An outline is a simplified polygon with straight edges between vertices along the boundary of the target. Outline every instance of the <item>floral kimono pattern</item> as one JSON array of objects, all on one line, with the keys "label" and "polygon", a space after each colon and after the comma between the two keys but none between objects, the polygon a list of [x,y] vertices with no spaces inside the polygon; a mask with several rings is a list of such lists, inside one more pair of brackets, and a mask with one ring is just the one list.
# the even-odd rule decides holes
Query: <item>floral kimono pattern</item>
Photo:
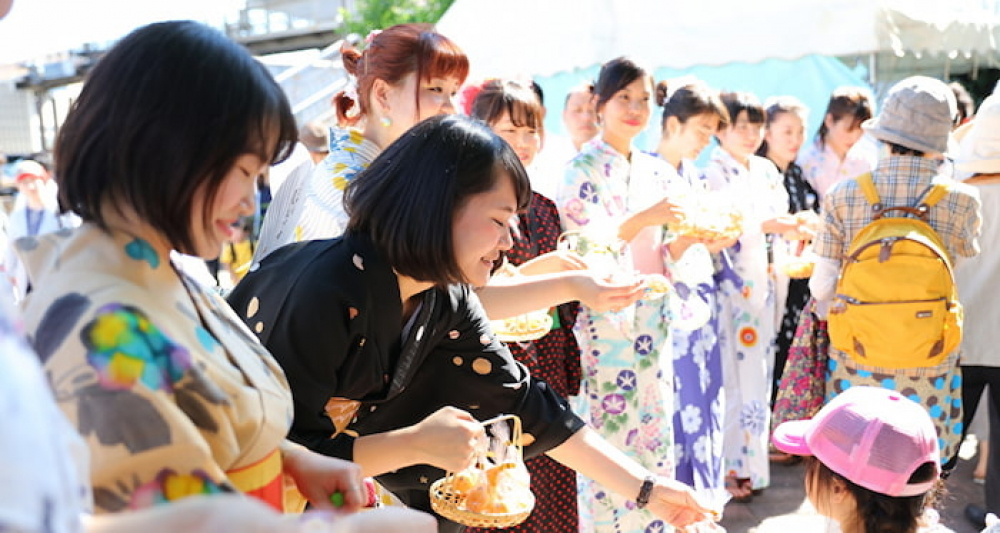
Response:
[{"label": "floral kimono pattern", "polygon": [[[674,379],[674,431],[676,462],[676,478],[712,498],[715,490],[724,488],[724,473],[722,455],[723,386],[722,358],[718,335],[719,324],[718,305],[719,286],[714,277],[715,269],[711,255],[703,245],[694,245],[687,250],[681,261],[672,265],[672,276],[678,297],[688,296],[703,299],[712,312],[704,326],[693,329],[683,326],[676,321],[672,330]],[[671,191],[686,188],[700,190],[707,186],[690,161],[684,161],[681,171],[670,178]],[[687,268],[691,272],[679,273],[681,268]]]},{"label": "floral kimono pattern", "polygon": [[[668,297],[658,300],[641,300],[627,311],[600,313],[583,306],[576,322],[575,332],[581,350],[583,377],[578,413],[612,444],[652,471],[673,477],[673,382]],[[585,231],[599,229],[615,231],[628,215],[645,208],[665,196],[665,179],[671,170],[663,161],[633,149],[631,163],[599,138],[586,144],[578,156],[571,161],[557,193],[556,203],[566,229]],[[580,477],[579,500],[581,531],[618,532],[643,532],[662,531],[669,526],[646,510],[638,510],[630,499],[609,493],[595,483]],[[662,239],[662,228],[647,228],[654,230],[635,239]],[[631,269],[634,265],[623,257],[621,267]]]},{"label": "floral kimono pattern", "polygon": [[704,175],[710,188],[730,195],[732,204],[743,212],[743,233],[736,244],[728,250],[735,272],[742,281],[741,288],[730,282],[723,282],[720,303],[720,344],[723,351],[725,402],[724,428],[725,440],[723,447],[727,475],[740,479],[749,478],[754,489],[765,488],[769,483],[768,449],[771,383],[774,357],[774,341],[777,330],[774,286],[768,262],[766,236],[761,229],[761,222],[787,212],[788,200],[780,174],[771,162],[756,156],[749,156],[749,169],[740,164],[724,150],[716,147]]},{"label": "floral kimono pattern", "polygon": [[26,331],[45,368],[61,410],[89,444],[94,501],[97,512],[114,512],[142,508],[192,495],[237,491],[251,494],[279,509],[284,509],[281,458],[278,448],[290,427],[292,412],[291,395],[281,368],[216,293],[185,276],[141,238],[118,232],[110,234],[88,223],[80,228],[17,241],[18,250],[35,284],[23,307]]}]

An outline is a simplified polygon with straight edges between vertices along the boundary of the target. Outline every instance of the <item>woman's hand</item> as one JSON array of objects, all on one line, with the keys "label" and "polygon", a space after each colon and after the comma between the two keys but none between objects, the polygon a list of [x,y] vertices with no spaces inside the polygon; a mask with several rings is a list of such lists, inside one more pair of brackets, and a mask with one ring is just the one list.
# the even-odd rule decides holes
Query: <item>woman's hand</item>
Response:
[{"label": "woman's hand", "polygon": [[574,270],[583,270],[588,268],[586,263],[581,256],[574,252],[566,250],[556,250],[538,256],[522,264],[518,269],[521,274],[528,275],[548,274]]},{"label": "woman's hand", "polygon": [[573,278],[574,291],[578,300],[596,312],[601,313],[613,310],[619,310],[633,304],[642,297],[645,291],[642,279],[634,280],[628,283],[617,283],[612,280],[602,279],[589,270]]},{"label": "woman's hand", "polygon": [[726,237],[728,238],[712,240],[707,240],[703,242],[710,253],[717,253],[724,249],[732,247],[738,242],[739,236]]},{"label": "woman's hand", "polygon": [[667,197],[645,210],[647,217],[647,221],[652,222],[650,225],[664,225],[675,224],[684,218],[684,211],[680,206],[671,202]]},{"label": "woman's hand", "polygon": [[687,236],[678,236],[667,245],[672,259],[676,261],[680,259],[689,247],[695,244],[703,244],[710,253],[717,253],[722,250],[734,246],[740,237],[735,236],[718,239],[703,239]]},{"label": "woman's hand", "polygon": [[[692,488],[680,482],[675,480],[658,477],[650,494],[647,509],[675,527],[682,528],[697,524],[697,531],[710,531],[723,530],[713,523],[713,511],[705,507],[698,501]],[[712,529],[705,529],[706,525]]]},{"label": "woman's hand", "polygon": [[794,215],[800,227],[800,231],[814,234],[818,233],[822,225],[822,220],[817,213],[811,210],[798,211],[795,215]]},{"label": "woman's hand", "polygon": [[[285,442],[282,447],[284,472],[292,478],[298,489],[316,509],[339,510],[351,512],[356,511],[367,504],[361,469],[357,464],[351,462],[322,455],[297,445]],[[330,500],[331,496],[338,492],[343,495],[343,505],[338,508]]]},{"label": "woman's hand", "polygon": [[625,241],[630,241],[644,228],[650,226],[659,226],[675,224],[685,217],[684,210],[678,205],[665,198],[646,209],[638,212],[624,221],[619,228],[618,238]]},{"label": "woman's hand", "polygon": [[473,463],[478,442],[485,437],[484,428],[470,413],[454,407],[446,406],[433,413],[413,427],[409,444],[417,460],[417,464],[428,464],[452,472],[464,470]]}]

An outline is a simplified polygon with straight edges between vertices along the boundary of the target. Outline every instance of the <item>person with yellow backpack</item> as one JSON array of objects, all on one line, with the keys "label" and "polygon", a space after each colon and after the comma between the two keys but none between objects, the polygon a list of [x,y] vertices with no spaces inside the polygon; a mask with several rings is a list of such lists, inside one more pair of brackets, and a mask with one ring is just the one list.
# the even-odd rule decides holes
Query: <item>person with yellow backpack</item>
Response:
[{"label": "person with yellow backpack", "polygon": [[917,75],[899,82],[890,89],[879,115],[863,124],[865,131],[881,142],[883,156],[872,172],[836,184],[822,201],[823,225],[814,244],[818,260],[809,286],[828,322],[830,340],[827,400],[853,386],[866,385],[892,389],[924,406],[935,422],[943,458],[950,458],[962,437],[962,400],[958,353],[963,318],[952,271],[956,262],[979,253],[980,201],[975,189],[953,180],[949,165],[942,164],[949,152],[950,133],[958,110],[953,93],[942,81]]}]

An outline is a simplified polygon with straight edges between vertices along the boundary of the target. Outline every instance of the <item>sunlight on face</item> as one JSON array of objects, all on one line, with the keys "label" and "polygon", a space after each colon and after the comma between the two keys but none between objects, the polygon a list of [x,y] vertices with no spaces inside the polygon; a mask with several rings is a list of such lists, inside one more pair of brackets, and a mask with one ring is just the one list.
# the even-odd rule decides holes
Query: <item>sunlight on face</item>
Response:
[{"label": "sunlight on face", "polygon": [[191,231],[194,250],[185,252],[206,259],[214,259],[220,254],[223,244],[235,237],[236,227],[241,218],[255,215],[256,187],[257,178],[266,168],[267,164],[254,154],[244,154],[238,158],[219,186],[212,204],[208,205],[207,192],[204,184],[196,191],[192,200]]},{"label": "sunlight on face", "polygon": [[516,214],[517,202],[512,179],[506,175],[500,177],[494,187],[487,191],[469,196],[455,212],[453,222],[453,242],[456,261],[467,283],[477,287],[485,285],[488,281],[495,262],[500,259],[502,252],[510,249],[513,244],[510,227],[511,218]]},{"label": "sunlight on face", "polygon": [[514,150],[523,166],[528,167],[534,159],[541,147],[541,138],[540,133],[537,129],[527,125],[517,126],[511,121],[509,113],[505,112],[498,120],[490,125],[494,132],[508,143]]}]

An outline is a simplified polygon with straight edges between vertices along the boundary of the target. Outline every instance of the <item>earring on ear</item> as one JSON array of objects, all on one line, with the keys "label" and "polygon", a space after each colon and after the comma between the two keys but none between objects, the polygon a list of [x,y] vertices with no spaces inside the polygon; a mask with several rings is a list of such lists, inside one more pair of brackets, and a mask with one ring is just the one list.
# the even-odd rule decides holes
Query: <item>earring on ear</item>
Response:
[{"label": "earring on ear", "polygon": [[380,123],[383,127],[388,128],[392,125],[392,122],[390,118],[386,116],[384,116],[380,118]]}]

